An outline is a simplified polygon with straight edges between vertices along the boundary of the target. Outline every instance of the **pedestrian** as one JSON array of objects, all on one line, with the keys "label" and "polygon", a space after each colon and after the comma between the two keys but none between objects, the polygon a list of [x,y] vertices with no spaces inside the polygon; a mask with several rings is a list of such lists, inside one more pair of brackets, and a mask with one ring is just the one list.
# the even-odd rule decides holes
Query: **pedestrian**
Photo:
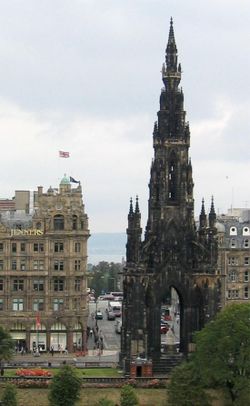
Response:
[{"label": "pedestrian", "polygon": [[93,330],[91,328],[89,333],[90,335],[91,338],[93,335]]},{"label": "pedestrian", "polygon": [[52,357],[54,354],[54,350],[53,346],[51,346],[51,350],[50,350]]}]

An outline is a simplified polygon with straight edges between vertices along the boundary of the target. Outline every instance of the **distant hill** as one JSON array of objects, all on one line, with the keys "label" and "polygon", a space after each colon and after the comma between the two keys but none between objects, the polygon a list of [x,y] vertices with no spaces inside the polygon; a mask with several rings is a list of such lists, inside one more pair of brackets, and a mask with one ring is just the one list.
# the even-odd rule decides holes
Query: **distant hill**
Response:
[{"label": "distant hill", "polygon": [[92,234],[88,241],[88,263],[96,264],[102,261],[121,263],[123,258],[125,258],[126,246],[126,233],[96,233]]}]

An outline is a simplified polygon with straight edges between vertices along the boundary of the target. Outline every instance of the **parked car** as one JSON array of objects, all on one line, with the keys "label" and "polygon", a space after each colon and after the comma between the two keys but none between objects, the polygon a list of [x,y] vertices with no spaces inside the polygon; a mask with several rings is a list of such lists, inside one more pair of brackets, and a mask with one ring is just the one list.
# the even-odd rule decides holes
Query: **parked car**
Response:
[{"label": "parked car", "polygon": [[112,311],[107,311],[107,320],[115,320],[116,316],[114,312]]},{"label": "parked car", "polygon": [[103,315],[101,311],[99,310],[96,311],[95,319],[98,320],[96,319],[102,320],[103,319]]}]

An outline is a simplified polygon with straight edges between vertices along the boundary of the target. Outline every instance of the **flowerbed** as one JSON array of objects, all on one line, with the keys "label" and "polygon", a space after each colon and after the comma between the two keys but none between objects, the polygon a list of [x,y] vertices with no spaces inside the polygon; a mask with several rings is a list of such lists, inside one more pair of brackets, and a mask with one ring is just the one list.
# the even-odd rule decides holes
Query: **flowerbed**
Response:
[{"label": "flowerbed", "polygon": [[48,371],[43,369],[18,369],[16,373],[17,376],[28,377],[50,377],[52,376],[51,372]]}]

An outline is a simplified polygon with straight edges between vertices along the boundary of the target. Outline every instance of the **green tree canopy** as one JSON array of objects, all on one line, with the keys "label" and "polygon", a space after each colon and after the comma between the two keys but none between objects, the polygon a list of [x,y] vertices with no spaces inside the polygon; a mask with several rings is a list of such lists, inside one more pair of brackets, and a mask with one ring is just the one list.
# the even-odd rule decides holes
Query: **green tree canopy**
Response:
[{"label": "green tree canopy", "polygon": [[11,357],[12,359],[14,348],[14,342],[9,333],[6,331],[0,326],[0,362],[3,360],[9,360]]},{"label": "green tree canopy", "polygon": [[77,400],[79,399],[80,395],[81,384],[81,380],[78,375],[76,369],[68,365],[64,365],[58,373],[54,376],[50,385],[49,400],[51,406],[74,406]]},{"label": "green tree canopy", "polygon": [[228,306],[218,314],[216,318],[205,326],[201,331],[196,333],[195,339],[196,343],[196,349],[193,359],[197,371],[203,379],[203,383],[211,387],[221,387],[225,389],[233,402],[240,402],[241,395],[247,396],[247,392],[250,400],[249,384],[250,374],[250,303],[236,304]]},{"label": "green tree canopy", "polygon": [[200,383],[200,378],[197,374],[195,370],[194,366],[192,362],[185,362],[174,369],[172,373],[170,378],[170,382],[167,387],[168,400],[167,404],[170,406],[209,406],[211,398],[207,394]]}]

